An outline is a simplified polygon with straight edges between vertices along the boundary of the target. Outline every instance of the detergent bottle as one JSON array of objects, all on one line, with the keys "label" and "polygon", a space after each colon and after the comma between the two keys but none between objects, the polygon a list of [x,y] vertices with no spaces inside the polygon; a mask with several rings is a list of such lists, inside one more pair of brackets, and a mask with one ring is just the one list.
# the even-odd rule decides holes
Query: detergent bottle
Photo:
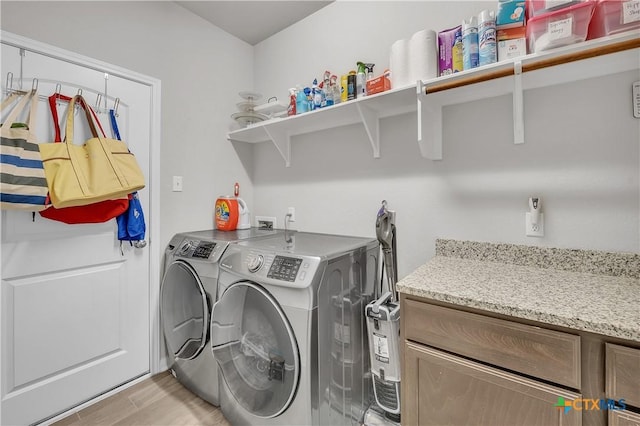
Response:
[{"label": "detergent bottle", "polygon": [[239,214],[238,199],[231,196],[221,196],[216,200],[215,207],[215,223],[216,229],[224,231],[232,231],[237,229]]},{"label": "detergent bottle", "polygon": [[238,214],[239,216],[237,226],[237,230],[248,229],[251,227],[250,220],[250,212],[248,207],[245,201],[241,198],[237,196],[238,210],[239,208]]}]

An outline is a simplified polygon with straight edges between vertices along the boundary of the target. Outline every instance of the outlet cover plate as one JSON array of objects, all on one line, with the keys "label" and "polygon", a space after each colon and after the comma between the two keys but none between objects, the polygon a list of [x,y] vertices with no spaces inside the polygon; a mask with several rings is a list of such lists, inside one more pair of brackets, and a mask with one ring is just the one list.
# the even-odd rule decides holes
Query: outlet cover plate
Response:
[{"label": "outlet cover plate", "polygon": [[531,222],[531,213],[526,211],[525,216],[525,235],[532,237],[544,237],[544,214],[540,213],[537,227],[534,227]]}]

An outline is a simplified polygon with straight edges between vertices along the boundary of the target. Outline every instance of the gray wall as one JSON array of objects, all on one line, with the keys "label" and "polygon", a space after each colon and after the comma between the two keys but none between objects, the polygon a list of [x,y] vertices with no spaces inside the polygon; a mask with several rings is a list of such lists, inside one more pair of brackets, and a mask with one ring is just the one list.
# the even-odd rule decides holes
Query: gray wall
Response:
[{"label": "gray wall", "polygon": [[[288,169],[272,144],[229,143],[225,139],[240,91],[254,89],[268,96],[286,97],[288,87],[308,83],[327,69],[339,75],[353,69],[357,60],[376,63],[376,75],[388,66],[390,44],[423,28],[446,29],[495,2],[362,2],[338,1],[252,48],[170,2],[5,2],[0,3],[3,29],[162,79],[161,221],[162,245],[178,230],[211,228],[214,198],[230,191],[237,180],[253,214],[276,216],[281,226],[288,205],[295,207],[298,220],[293,226],[301,230],[374,236],[375,214],[383,198],[398,212],[399,265],[401,278],[433,255],[434,241],[438,237],[616,251],[640,252],[640,121],[631,116],[631,83],[640,79],[640,71],[525,92],[526,145],[513,146],[511,96],[505,96],[444,108],[444,159],[438,163],[420,157],[416,139],[416,116],[407,115],[381,120],[381,159],[374,159],[363,128],[356,125],[293,138],[292,166]],[[546,234],[541,240],[524,236],[524,215],[530,195],[543,197]],[[184,175],[184,193],[171,193],[171,175]],[[62,27],[63,22],[73,23],[73,31]]]},{"label": "gray wall", "polygon": [[[445,107],[443,120],[444,160],[436,162],[422,158],[416,142],[416,114],[384,119],[381,123],[381,159],[374,159],[362,124],[292,138],[292,166],[286,169],[273,144],[267,143],[254,147],[255,213],[283,217],[288,206],[296,207],[297,229],[374,236],[375,215],[382,198],[397,212],[399,274],[402,278],[433,255],[435,237],[574,248],[638,252],[640,248],[639,121],[631,116],[631,83],[640,79],[640,70],[611,76],[525,92],[525,145],[513,145],[512,104],[511,95]],[[255,53],[256,89],[280,96],[297,83],[307,84],[327,70],[344,75],[359,60],[376,63],[376,76],[388,66],[390,46],[396,39],[409,38],[414,32],[428,27],[437,31],[457,25],[462,19],[485,8],[495,8],[495,2],[336,2],[256,46]],[[542,196],[545,215],[545,238],[525,237],[524,217],[529,195]]]},{"label": "gray wall", "polygon": [[[237,93],[241,90],[252,89],[253,67],[253,47],[232,36],[172,2],[88,1],[38,2],[23,2],[1,1],[1,29],[160,79],[162,87],[161,170],[161,246],[165,247],[173,234],[181,231],[213,228],[213,205],[218,195],[232,192],[234,182],[240,182],[243,197],[252,198],[252,184],[232,145],[226,141],[226,134],[233,121],[230,116],[236,109],[235,104],[242,100]],[[184,192],[172,192],[172,175],[183,176]],[[127,94],[113,94],[124,99]]]}]

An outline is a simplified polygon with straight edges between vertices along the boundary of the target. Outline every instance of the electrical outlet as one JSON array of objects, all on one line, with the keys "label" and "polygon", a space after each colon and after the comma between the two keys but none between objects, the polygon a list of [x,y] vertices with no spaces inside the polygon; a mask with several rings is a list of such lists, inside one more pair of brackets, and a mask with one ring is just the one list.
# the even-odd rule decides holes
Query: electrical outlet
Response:
[{"label": "electrical outlet", "polygon": [[296,221],[295,208],[293,207],[288,207],[288,211],[287,215],[289,216],[289,220],[290,222],[294,222]]},{"label": "electrical outlet", "polygon": [[173,184],[172,188],[173,192],[181,192],[183,189],[183,177],[181,176],[173,176]]},{"label": "electrical outlet", "polygon": [[526,211],[525,216],[525,224],[526,228],[525,231],[526,236],[535,237],[544,237],[544,214],[540,212],[538,223],[534,225],[531,221],[531,213]]},{"label": "electrical outlet", "polygon": [[261,229],[276,229],[277,225],[276,218],[274,217],[259,216],[255,216],[255,220],[256,226],[257,227]]}]

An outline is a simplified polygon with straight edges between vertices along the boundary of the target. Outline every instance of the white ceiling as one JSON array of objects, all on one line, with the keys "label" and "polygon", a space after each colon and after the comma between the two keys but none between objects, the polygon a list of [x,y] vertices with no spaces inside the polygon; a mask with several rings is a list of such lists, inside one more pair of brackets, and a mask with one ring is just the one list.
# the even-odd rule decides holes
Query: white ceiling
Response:
[{"label": "white ceiling", "polygon": [[309,0],[287,1],[272,1],[268,0],[256,1],[247,1],[243,0],[227,1],[210,0],[208,1],[176,1],[176,3],[231,34],[253,45],[258,43],[329,4],[333,1],[313,1]]}]

